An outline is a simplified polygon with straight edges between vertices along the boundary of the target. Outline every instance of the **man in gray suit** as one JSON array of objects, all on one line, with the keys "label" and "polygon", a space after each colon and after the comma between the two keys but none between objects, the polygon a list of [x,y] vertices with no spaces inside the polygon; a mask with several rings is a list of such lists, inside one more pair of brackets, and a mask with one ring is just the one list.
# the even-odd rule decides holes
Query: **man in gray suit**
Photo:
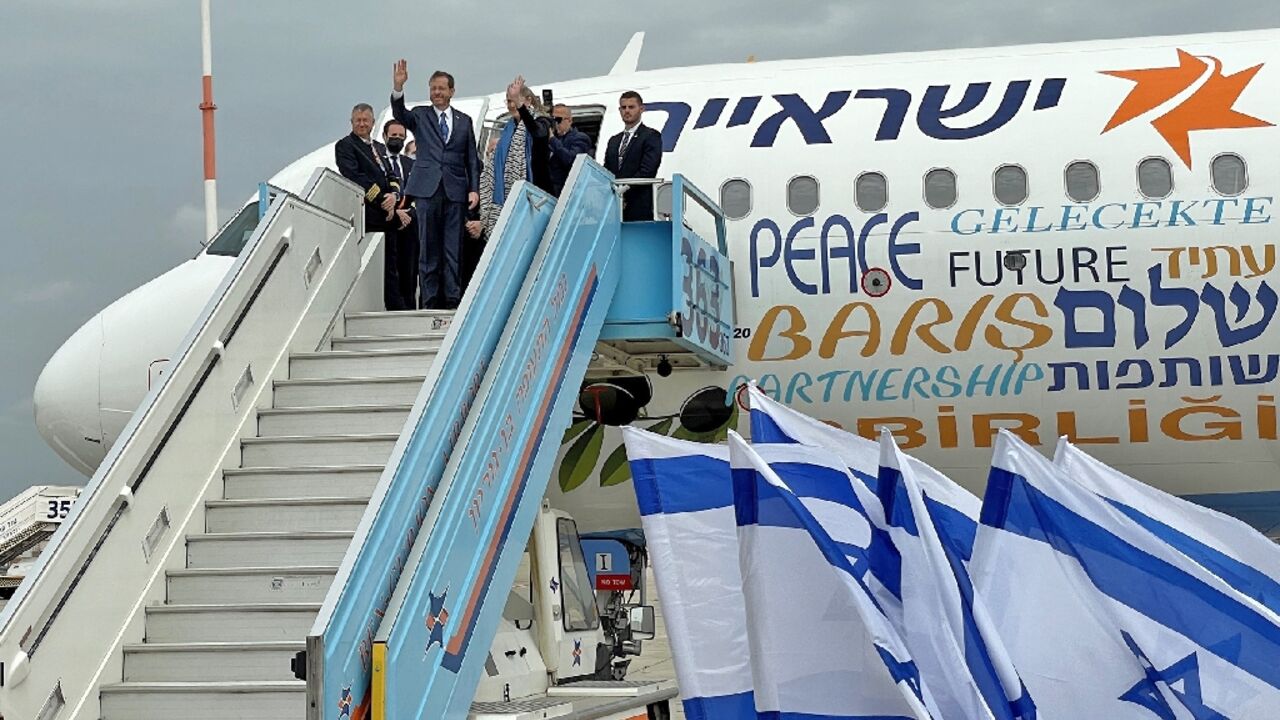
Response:
[{"label": "man in gray suit", "polygon": [[408,79],[407,62],[401,58],[394,66],[391,105],[395,119],[413,133],[417,146],[417,155],[405,191],[406,195],[415,199],[420,247],[420,306],[424,309],[456,309],[462,294],[459,269],[460,245],[465,209],[478,207],[480,166],[471,117],[450,107],[454,91],[454,79],[449,73],[437,71],[431,75],[429,86],[432,106],[406,109],[403,88]]}]

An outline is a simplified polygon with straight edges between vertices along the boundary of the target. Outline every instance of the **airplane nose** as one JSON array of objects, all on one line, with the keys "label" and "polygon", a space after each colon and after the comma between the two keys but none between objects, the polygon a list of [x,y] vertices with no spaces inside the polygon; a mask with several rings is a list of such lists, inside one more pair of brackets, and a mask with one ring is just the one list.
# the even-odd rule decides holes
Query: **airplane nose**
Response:
[{"label": "airplane nose", "polygon": [[40,374],[34,390],[35,421],[39,432],[46,442],[57,454],[83,474],[91,477],[107,452],[100,417],[100,380],[101,356],[104,337],[102,317],[100,313],[76,331],[54,354]]}]

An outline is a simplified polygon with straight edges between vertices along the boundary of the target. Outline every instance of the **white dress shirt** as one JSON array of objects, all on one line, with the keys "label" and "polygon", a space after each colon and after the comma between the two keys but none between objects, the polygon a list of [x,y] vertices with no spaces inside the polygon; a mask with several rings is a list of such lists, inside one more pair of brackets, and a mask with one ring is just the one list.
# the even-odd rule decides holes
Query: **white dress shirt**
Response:
[{"label": "white dress shirt", "polygon": [[[441,110],[432,105],[431,107],[434,117],[435,127],[438,128],[440,116],[444,115],[448,132],[446,137],[442,139],[446,142],[451,138],[453,130],[453,122],[451,106]],[[404,97],[404,92],[392,91],[392,99],[400,99]]]},{"label": "white dress shirt", "polygon": [[624,127],[623,136],[620,140],[619,147],[619,153],[621,157],[621,151],[623,147],[629,148],[630,142],[634,141],[634,135],[641,123],[639,121],[630,127]]}]

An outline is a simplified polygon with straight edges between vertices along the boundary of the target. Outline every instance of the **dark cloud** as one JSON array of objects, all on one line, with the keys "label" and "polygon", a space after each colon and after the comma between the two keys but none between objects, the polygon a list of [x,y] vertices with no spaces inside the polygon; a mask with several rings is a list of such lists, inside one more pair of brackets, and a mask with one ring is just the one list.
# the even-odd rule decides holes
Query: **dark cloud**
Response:
[{"label": "dark cloud", "polygon": [[[719,2],[477,3],[461,0],[367,4],[316,0],[306,3],[222,3],[214,1],[215,57],[221,207],[229,210],[251,194],[257,182],[302,154],[346,132],[346,112],[355,101],[384,105],[392,61],[404,55],[415,69],[445,67],[456,73],[462,95],[498,91],[518,71],[536,82],[606,73],[633,31],[649,32],[641,68],[807,57],[1259,28],[1280,25],[1280,5],[1234,0],[1206,3],[1189,0],[1080,1],[1071,3],[822,1],[818,2]],[[0,11],[0,89],[5,101],[0,130],[10,140],[0,184],[4,261],[0,266],[0,325],[7,341],[0,384],[0,499],[30,484],[80,482],[39,439],[32,424],[30,398],[38,371],[57,346],[100,307],[195,253],[202,225],[199,95],[200,54],[198,4],[165,0],[64,0],[55,3],[9,2]]]}]

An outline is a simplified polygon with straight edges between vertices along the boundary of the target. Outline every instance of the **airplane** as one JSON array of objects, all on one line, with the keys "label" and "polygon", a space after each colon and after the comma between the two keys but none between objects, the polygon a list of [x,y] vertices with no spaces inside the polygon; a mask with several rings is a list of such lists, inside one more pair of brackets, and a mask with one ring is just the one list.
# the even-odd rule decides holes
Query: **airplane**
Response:
[{"label": "airplane", "polygon": [[[1280,141],[1280,104],[1265,91],[1280,79],[1280,30],[701,66],[635,71],[641,43],[635,40],[609,75],[546,84],[596,143],[596,158],[623,123],[612,109],[622,91],[639,90],[646,102],[645,122],[663,132],[662,177],[680,173],[715,193],[726,215],[736,295],[735,362],[730,368],[684,367],[643,351],[602,351],[587,379],[547,497],[592,533],[628,532],[640,526],[617,426],[631,423],[681,437],[713,441],[748,423],[738,396],[748,379],[785,404],[866,436],[888,426],[906,450],[980,493],[995,433],[1005,427],[1048,453],[1060,435],[1144,482],[1234,513],[1266,529],[1280,522],[1280,448],[1276,404],[1280,358],[1274,207],[1280,173],[1270,159]],[[116,301],[79,329],[50,360],[35,388],[36,421],[44,438],[70,465],[91,474],[251,233],[259,216],[249,203],[199,255]],[[507,119],[501,93],[453,101],[476,120],[481,145]],[[277,188],[297,192],[316,166],[334,167],[328,144],[289,165],[269,180]],[[656,192],[659,213],[671,196]]]}]

